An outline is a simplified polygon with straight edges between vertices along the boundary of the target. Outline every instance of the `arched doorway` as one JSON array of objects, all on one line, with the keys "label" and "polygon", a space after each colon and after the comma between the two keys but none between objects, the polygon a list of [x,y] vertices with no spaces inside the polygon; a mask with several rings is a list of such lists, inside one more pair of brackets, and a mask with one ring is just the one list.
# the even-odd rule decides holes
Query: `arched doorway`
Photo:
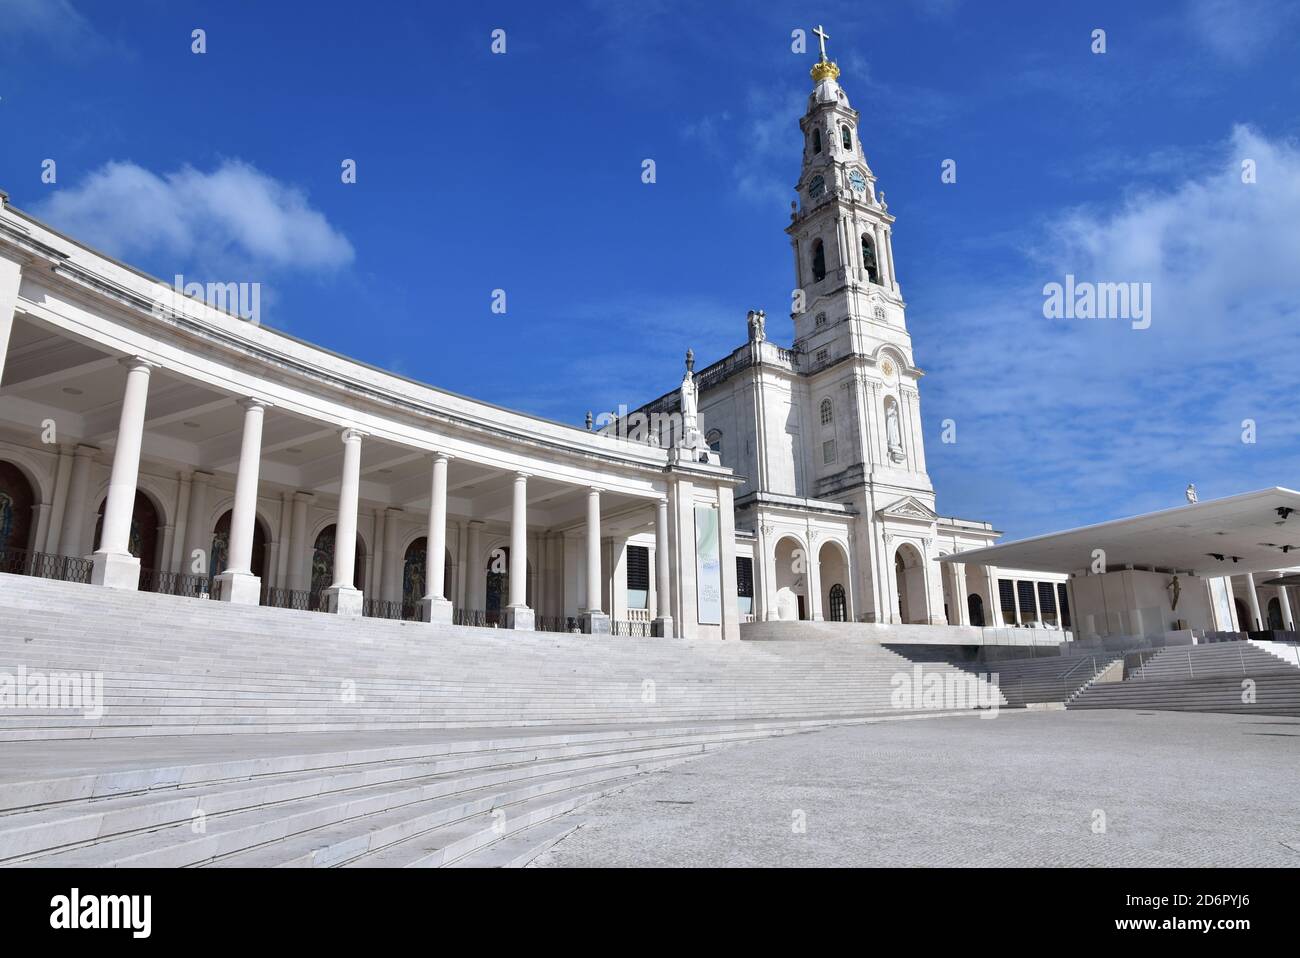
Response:
[{"label": "arched doorway", "polygon": [[[336,524],[330,524],[319,533],[315,541],[311,570],[311,582],[309,608],[315,610],[321,608],[321,594],[333,584],[336,529]],[[362,589],[364,580],[365,554],[363,542],[358,534],[355,544],[355,558],[353,584],[355,588]]]},{"label": "arched doorway", "polygon": [[[228,509],[218,521],[214,529],[210,553],[209,575],[214,577],[225,571],[229,563],[229,545],[233,511]],[[265,580],[266,538],[266,531],[259,517],[255,519],[250,573]]]},{"label": "arched doorway", "polygon": [[910,543],[902,543],[895,552],[895,564],[896,586],[898,598],[897,621],[911,624],[927,622],[928,616],[923,558],[919,550]]},{"label": "arched doorway", "polygon": [[[488,625],[498,625],[509,602],[510,586],[510,546],[498,546],[489,553],[485,566],[486,584],[485,618]],[[533,597],[531,565],[526,562],[526,594],[525,603],[532,609]]]},{"label": "arched doorway", "polygon": [[848,581],[848,566],[847,555],[839,543],[834,541],[827,541],[818,550],[819,578],[822,593],[823,619],[830,621],[849,621],[851,616],[846,585]]},{"label": "arched doorway", "polygon": [[[426,567],[427,555],[427,537],[422,536],[413,541],[406,549],[403,568],[403,618],[418,619],[419,603],[428,592]],[[450,598],[447,594],[451,581],[451,560],[449,554],[444,554],[444,563],[443,598]]]},{"label": "arched doorway", "polygon": [[1239,624],[1242,630],[1249,631],[1257,630],[1257,626],[1250,613],[1245,602],[1240,598],[1234,598],[1235,607]]},{"label": "arched doorway", "polygon": [[[158,510],[149,496],[137,489],[134,502],[128,544],[129,553],[140,560],[141,571],[158,570],[157,558],[158,534],[160,524]],[[102,547],[101,538],[106,497],[100,503],[97,515],[94,539],[97,549]]]},{"label": "arched doorway", "polygon": [[829,589],[826,616],[828,621],[844,622],[848,621],[848,613],[847,592],[841,584],[837,583]]},{"label": "arched doorway", "polygon": [[809,558],[807,551],[801,542],[792,536],[780,538],[775,547],[775,610],[779,619],[785,621],[808,619],[809,613],[806,597]]},{"label": "arched doorway", "polygon": [[19,468],[11,463],[0,460],[0,555],[15,550],[31,550],[32,519],[35,496],[31,483]]},{"label": "arched doorway", "polygon": [[970,594],[968,597],[968,606],[969,620],[971,625],[977,627],[984,627],[986,623],[984,615],[984,605],[982,597],[977,594]]},{"label": "arched doorway", "polygon": [[1274,597],[1269,600],[1267,607],[1268,629],[1273,630],[1282,630],[1284,627],[1280,603],[1278,598]]}]

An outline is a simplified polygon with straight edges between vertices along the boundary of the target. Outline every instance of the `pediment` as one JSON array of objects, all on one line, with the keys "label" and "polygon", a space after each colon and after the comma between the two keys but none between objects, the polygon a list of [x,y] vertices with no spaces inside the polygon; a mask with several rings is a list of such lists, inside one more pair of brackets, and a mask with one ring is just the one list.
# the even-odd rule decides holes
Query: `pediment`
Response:
[{"label": "pediment", "polygon": [[899,519],[924,522],[933,522],[937,520],[937,514],[921,501],[911,495],[904,497],[878,510],[877,515],[883,519]]}]

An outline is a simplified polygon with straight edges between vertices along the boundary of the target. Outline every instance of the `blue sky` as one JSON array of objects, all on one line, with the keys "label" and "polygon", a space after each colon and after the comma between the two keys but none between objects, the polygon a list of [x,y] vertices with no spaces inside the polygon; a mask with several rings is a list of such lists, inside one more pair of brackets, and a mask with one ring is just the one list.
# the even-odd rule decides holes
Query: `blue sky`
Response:
[{"label": "blue sky", "polygon": [[[577,424],[587,411],[637,404],[674,386],[688,345],[707,363],[744,340],[746,309],[766,308],[772,338],[788,342],[792,260],[784,229],[798,165],[811,55],[790,52],[790,31],[824,22],[845,89],[862,115],[862,142],[896,217],[895,252],[922,381],[929,464],[941,513],[989,520],[1013,538],[1179,503],[1189,480],[1208,498],[1273,484],[1300,486],[1300,337],[1300,10],[1277,0],[1058,3],[907,0],[870,4],[616,2],[435,4],[314,2],[309,9],[248,1],[0,0],[0,184],[14,203],[160,277],[263,283],[263,322],[311,341],[454,391]],[[1043,318],[1043,286],[1070,273],[1095,282],[1152,282],[1152,325]],[[207,54],[191,53],[192,29],[207,31]],[[507,54],[489,52],[494,28],[506,30]],[[941,183],[940,163],[957,160],[957,183]],[[657,183],[641,183],[642,159],[656,160]],[[943,419],[956,421],[957,443],[939,442]],[[341,183],[342,160],[357,161],[357,183]],[[42,160],[57,161],[57,182],[41,183]],[[1106,53],[1091,53],[1093,29],[1106,30]],[[507,293],[506,315],[489,310],[496,288]],[[1240,182],[1245,159],[1256,163],[1256,183]],[[1241,441],[1245,419],[1255,420],[1256,442]]]}]

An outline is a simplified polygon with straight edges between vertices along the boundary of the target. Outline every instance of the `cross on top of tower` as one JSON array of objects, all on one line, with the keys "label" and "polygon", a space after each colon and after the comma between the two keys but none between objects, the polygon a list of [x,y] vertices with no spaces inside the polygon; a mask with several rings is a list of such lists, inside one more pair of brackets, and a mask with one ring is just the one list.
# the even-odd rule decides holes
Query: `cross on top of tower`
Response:
[{"label": "cross on top of tower", "polygon": [[810,73],[815,82],[819,83],[827,79],[834,80],[840,75],[839,67],[832,61],[828,60],[826,53],[826,41],[831,37],[820,23],[812,32],[818,37],[820,46],[820,59],[813,67]]},{"label": "cross on top of tower", "polygon": [[830,38],[829,34],[825,32],[823,27],[819,24],[813,31],[814,35],[818,36],[820,47],[820,61],[826,62],[826,41]]}]

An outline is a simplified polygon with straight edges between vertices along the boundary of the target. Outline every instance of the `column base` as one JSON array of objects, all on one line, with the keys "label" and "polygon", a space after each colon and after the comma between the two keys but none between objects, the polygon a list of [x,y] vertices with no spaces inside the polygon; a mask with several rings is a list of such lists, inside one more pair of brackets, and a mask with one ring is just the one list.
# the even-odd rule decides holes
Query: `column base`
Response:
[{"label": "column base", "polygon": [[331,613],[345,616],[358,617],[362,615],[363,610],[364,596],[362,591],[350,586],[337,587],[333,586],[324,590],[322,597],[324,610]]},{"label": "column base", "polygon": [[651,625],[651,633],[653,637],[659,637],[664,638],[673,637],[673,619],[667,616],[653,618]]},{"label": "column base", "polygon": [[588,611],[580,614],[579,619],[582,632],[591,635],[609,635],[611,630],[611,621],[609,616],[600,611]]},{"label": "column base", "polygon": [[421,599],[420,606],[420,612],[421,620],[428,623],[445,624],[451,624],[453,620],[453,603],[448,599],[441,597],[434,597]]},{"label": "column base", "polygon": [[535,611],[524,604],[516,606],[509,606],[502,611],[500,620],[501,628],[523,631],[535,631]]},{"label": "column base", "polygon": [[93,563],[91,577],[91,584],[117,589],[138,591],[141,568],[140,559],[128,554],[118,554],[102,552],[95,552],[91,557]]},{"label": "column base", "polygon": [[219,600],[233,604],[257,606],[261,603],[261,582],[260,577],[244,572],[223,572],[214,579],[214,586]]}]

